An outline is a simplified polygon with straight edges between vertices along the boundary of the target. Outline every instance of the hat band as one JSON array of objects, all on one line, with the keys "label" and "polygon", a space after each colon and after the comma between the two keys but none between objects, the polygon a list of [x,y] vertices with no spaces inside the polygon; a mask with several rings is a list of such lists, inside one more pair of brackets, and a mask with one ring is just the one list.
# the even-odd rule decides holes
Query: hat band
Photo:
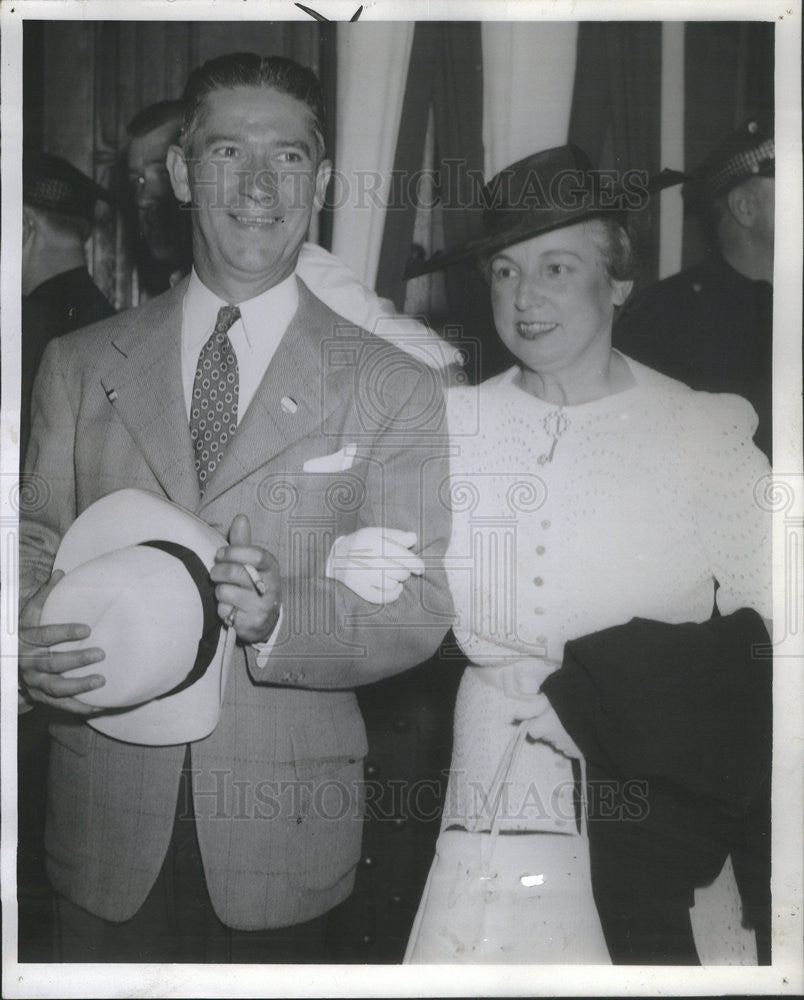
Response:
[{"label": "hat band", "polygon": [[754,148],[735,154],[718,170],[705,180],[706,187],[711,197],[716,198],[727,189],[753,176],[766,175],[775,168],[775,142],[773,138],[769,138]]},{"label": "hat band", "polygon": [[195,661],[187,676],[176,686],[158,697],[163,698],[174,695],[192,685],[202,677],[213,660],[218,646],[221,628],[221,624],[217,614],[217,603],[214,590],[210,583],[208,568],[193,550],[177,543],[161,540],[150,540],[139,544],[160,550],[176,558],[182,563],[197,589],[202,606],[203,618],[203,628]]}]

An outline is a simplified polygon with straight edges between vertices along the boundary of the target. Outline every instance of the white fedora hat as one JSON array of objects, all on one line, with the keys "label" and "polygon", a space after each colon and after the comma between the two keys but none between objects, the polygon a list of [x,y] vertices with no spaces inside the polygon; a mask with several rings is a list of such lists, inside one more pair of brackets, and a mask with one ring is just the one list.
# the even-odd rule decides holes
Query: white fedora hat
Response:
[{"label": "white fedora hat", "polygon": [[92,631],[86,640],[61,644],[57,649],[99,647],[106,653],[104,661],[67,672],[63,676],[104,675],[105,685],[77,697],[102,711],[86,719],[95,729],[118,740],[149,745],[168,745],[198,740],[208,735],[217,725],[229,664],[236,639],[234,632],[221,625],[209,573],[217,550],[228,543],[218,531],[188,511],[158,495],[137,489],[124,489],[105,496],[83,511],[64,535],[52,569],[66,573],[49,595],[42,610],[41,624],[76,622],[88,624]]}]

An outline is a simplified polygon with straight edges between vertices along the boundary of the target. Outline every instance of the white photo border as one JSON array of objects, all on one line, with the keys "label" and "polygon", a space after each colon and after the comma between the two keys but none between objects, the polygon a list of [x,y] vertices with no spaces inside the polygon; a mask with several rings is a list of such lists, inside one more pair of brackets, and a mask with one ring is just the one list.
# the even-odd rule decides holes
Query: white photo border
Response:
[{"label": "white photo border", "polygon": [[[802,721],[802,562],[804,558],[804,478],[802,474],[801,347],[802,296],[801,31],[801,0],[532,0],[365,0],[360,20],[527,20],[774,21],[776,38],[776,96],[777,204],[774,315],[774,491],[777,508],[774,530],[774,620],[790,626],[777,641],[774,686],[774,960],[772,966],[703,968],[550,966],[207,966],[19,964],[16,957],[15,853],[16,839],[16,599],[17,529],[14,500],[17,485],[19,392],[22,99],[22,25],[25,20],[304,20],[309,16],[288,0],[0,0],[2,83],[2,401],[0,465],[0,622],[2,649],[2,913],[3,997],[407,996],[797,995],[804,991],[802,889]],[[348,20],[360,5],[359,0],[312,0],[311,6],[331,20]]]}]

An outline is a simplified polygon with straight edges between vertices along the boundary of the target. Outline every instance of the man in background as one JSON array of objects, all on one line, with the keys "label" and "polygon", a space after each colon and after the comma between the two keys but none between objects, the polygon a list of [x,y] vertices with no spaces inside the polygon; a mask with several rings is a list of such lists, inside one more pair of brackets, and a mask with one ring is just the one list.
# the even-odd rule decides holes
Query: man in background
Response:
[{"label": "man in background", "polygon": [[182,115],[181,101],[169,100],[147,106],[138,112],[127,125],[129,140],[126,152],[128,183],[131,194],[130,221],[136,230],[133,251],[138,273],[145,290],[153,295],[172,286],[190,270],[192,259],[190,219],[173,195],[166,166],[167,150],[178,136]]},{"label": "man in background", "polygon": [[86,264],[85,245],[93,229],[97,200],[110,201],[109,193],[63,158],[46,153],[25,151],[23,158],[22,276],[21,459],[24,455],[30,429],[29,414],[33,379],[44,349],[52,338],[113,315],[115,310],[91,278]]},{"label": "man in background", "polygon": [[56,310],[62,334],[112,315],[115,311],[90,276],[85,259],[85,244],[92,231],[97,200],[111,201],[110,194],[63,158],[46,153],[25,153],[23,160],[22,296]]},{"label": "man in background", "polygon": [[768,116],[754,115],[721,142],[696,170],[684,193],[688,205],[699,217],[712,245],[708,259],[648,288],[626,306],[614,329],[615,345],[626,354],[700,390],[735,393],[751,401],[760,419],[754,442],[771,458],[772,294],[774,238],[774,183],[775,155],[772,122]]}]

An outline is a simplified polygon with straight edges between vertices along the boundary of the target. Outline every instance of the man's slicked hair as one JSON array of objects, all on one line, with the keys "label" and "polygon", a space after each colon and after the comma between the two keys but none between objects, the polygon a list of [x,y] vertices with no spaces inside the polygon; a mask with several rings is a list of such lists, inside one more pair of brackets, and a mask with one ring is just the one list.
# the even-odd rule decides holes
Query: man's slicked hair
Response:
[{"label": "man's slicked hair", "polygon": [[325,150],[324,135],[324,112],[323,97],[319,80],[313,71],[290,59],[280,56],[262,57],[254,53],[232,53],[209,60],[190,74],[182,96],[184,111],[179,141],[185,148],[194,131],[203,124],[206,96],[219,89],[230,89],[242,86],[270,88],[297,99],[306,105],[311,113],[313,130],[318,144],[318,159],[323,158]]}]

